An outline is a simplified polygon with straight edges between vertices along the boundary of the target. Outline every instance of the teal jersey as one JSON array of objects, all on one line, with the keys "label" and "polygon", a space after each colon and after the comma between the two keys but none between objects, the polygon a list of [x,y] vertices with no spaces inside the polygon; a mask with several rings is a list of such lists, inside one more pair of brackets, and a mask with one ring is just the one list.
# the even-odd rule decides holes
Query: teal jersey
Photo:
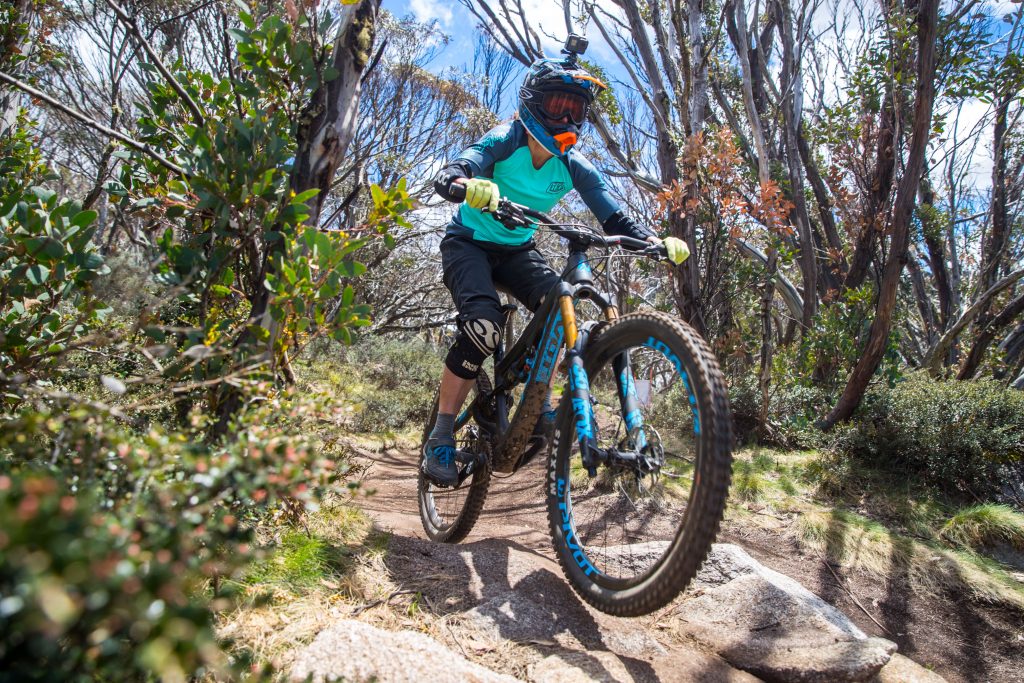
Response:
[{"label": "teal jersey", "polygon": [[[465,170],[468,177],[489,179],[496,183],[502,196],[538,211],[548,212],[571,190],[576,189],[590,209],[602,223],[619,210],[618,205],[610,195],[602,177],[582,155],[572,149],[564,158],[552,157],[539,169],[534,168],[524,127],[518,120],[493,128],[479,141],[463,152],[451,165]],[[503,245],[520,245],[530,241],[536,229],[508,229],[488,214],[462,203],[448,232],[471,235],[473,239]]]}]

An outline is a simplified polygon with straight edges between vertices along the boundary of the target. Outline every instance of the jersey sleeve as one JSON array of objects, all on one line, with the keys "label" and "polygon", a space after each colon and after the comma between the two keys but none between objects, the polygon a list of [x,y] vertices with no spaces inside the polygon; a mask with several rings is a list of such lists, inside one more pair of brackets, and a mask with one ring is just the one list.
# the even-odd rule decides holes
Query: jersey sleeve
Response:
[{"label": "jersey sleeve", "polygon": [[454,160],[439,173],[434,183],[436,192],[448,201],[456,201],[451,194],[451,186],[455,179],[462,177],[471,178],[480,176],[493,177],[494,164],[510,156],[521,143],[513,121],[496,127],[489,131],[479,140],[460,153]]},{"label": "jersey sleeve", "polygon": [[607,234],[628,236],[643,240],[655,235],[652,231],[634,221],[622,212],[617,202],[611,195],[603,177],[591,163],[581,155],[570,153],[568,160],[568,166],[574,187],[590,210],[598,220]]},{"label": "jersey sleeve", "polygon": [[479,140],[470,146],[459,155],[453,163],[463,165],[469,169],[473,177],[480,176],[491,177],[493,173],[493,167],[496,162],[504,159],[511,155],[519,145],[517,131],[514,122],[509,122],[492,129]]}]

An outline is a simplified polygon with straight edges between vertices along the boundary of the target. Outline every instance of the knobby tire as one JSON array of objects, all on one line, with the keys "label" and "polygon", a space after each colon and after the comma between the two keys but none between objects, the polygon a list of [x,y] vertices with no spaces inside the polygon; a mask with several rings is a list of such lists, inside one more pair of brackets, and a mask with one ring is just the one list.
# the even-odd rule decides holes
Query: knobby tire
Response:
[{"label": "knobby tire", "polygon": [[[570,549],[567,537],[576,534],[572,512],[571,458],[580,456],[575,448],[576,433],[573,413],[568,401],[563,400],[557,418],[554,445],[549,454],[546,486],[549,525],[556,555],[571,585],[584,600],[602,612],[618,616],[637,616],[650,613],[670,603],[693,579],[712,546],[725,510],[731,475],[731,428],[727,389],[716,359],[707,345],[692,328],[679,320],[660,312],[644,312],[627,315],[609,324],[594,335],[584,352],[584,363],[590,377],[621,351],[639,346],[650,337],[660,340],[678,357],[688,377],[699,411],[700,437],[696,439],[694,475],[688,504],[674,536],[659,560],[632,581],[605,577],[599,572],[588,575],[578,559],[581,545],[577,539],[575,551]],[[563,481],[563,491],[559,493],[558,481]],[[567,533],[567,517],[572,533]]]}]

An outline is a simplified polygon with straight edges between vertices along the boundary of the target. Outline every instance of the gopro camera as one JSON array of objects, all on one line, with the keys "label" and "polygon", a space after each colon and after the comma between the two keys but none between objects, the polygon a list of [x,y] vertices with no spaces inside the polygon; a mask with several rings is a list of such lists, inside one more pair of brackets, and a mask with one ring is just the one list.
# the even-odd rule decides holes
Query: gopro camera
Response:
[{"label": "gopro camera", "polygon": [[589,41],[586,37],[575,34],[569,34],[563,48],[562,52],[568,55],[572,58],[585,53],[589,45]]}]

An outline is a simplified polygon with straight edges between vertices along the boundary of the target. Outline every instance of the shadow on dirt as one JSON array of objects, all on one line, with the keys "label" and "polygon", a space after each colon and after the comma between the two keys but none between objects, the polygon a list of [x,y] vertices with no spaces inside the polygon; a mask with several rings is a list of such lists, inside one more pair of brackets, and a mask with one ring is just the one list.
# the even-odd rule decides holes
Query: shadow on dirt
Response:
[{"label": "shadow on dirt", "polygon": [[393,536],[386,563],[395,580],[407,588],[419,590],[433,609],[440,615],[460,613],[467,627],[485,638],[511,641],[535,650],[542,657],[569,652],[587,657],[587,668],[608,680],[615,678],[590,651],[613,651],[635,680],[656,680],[654,669],[648,662],[629,656],[626,650],[633,649],[635,654],[658,647],[653,641],[646,642],[639,629],[634,637],[607,634],[557,572],[557,567],[548,558],[518,543],[504,539],[492,539],[452,546],[401,536]]}]

